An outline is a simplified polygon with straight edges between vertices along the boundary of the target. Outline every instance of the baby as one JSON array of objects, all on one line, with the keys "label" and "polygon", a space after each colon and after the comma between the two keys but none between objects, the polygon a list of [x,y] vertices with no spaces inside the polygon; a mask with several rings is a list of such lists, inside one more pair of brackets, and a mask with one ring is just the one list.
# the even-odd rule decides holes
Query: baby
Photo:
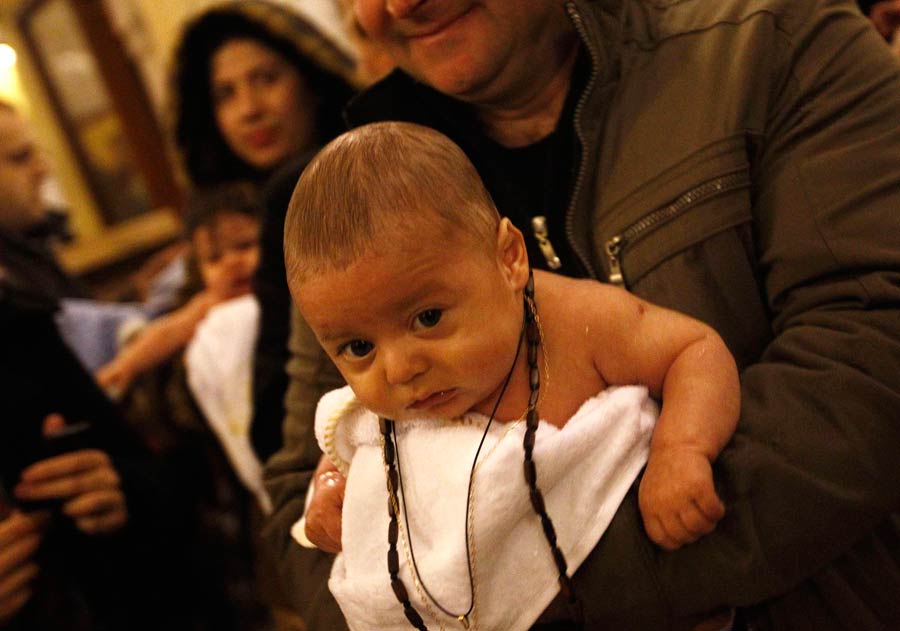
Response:
[{"label": "baby", "polygon": [[122,394],[139,375],[157,366],[185,348],[199,324],[213,305],[250,293],[253,274],[258,264],[260,207],[255,189],[249,184],[235,183],[195,193],[189,204],[186,215],[187,230],[192,244],[192,262],[203,285],[183,306],[152,322],[110,362],[96,373],[97,382],[113,395]]},{"label": "baby", "polygon": [[[711,464],[734,431],[740,410],[737,368],[718,334],[700,322],[653,305],[610,285],[530,271],[522,233],[499,215],[474,168],[459,148],[435,131],[409,124],[385,123],[358,128],[331,142],[304,171],[292,198],[285,229],[285,257],[294,301],[351,389],[325,395],[317,413],[317,434],[325,451],[348,475],[343,514],[343,547],[329,584],[352,628],[428,628],[452,628],[529,629],[560,591],[570,597],[569,577],[595,546],[620,502],[646,462],[638,499],[648,536],[660,546],[672,550],[711,531],[725,510],[714,489]],[[655,409],[647,392],[663,402],[654,428]]]}]

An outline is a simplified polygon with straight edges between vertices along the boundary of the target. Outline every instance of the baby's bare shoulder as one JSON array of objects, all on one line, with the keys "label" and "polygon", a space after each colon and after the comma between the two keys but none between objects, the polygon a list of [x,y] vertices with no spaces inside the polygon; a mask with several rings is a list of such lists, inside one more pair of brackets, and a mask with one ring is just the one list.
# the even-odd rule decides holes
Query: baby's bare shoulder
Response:
[{"label": "baby's bare shoulder", "polygon": [[600,349],[608,345],[607,335],[597,323],[604,320],[597,317],[599,295],[594,283],[546,274],[535,274],[536,298],[538,313],[543,330],[545,347],[550,364],[549,369],[555,381],[567,384],[565,395],[573,413],[584,400],[606,387],[606,383],[597,367],[596,357]]},{"label": "baby's bare shoulder", "polygon": [[577,318],[581,320],[591,320],[597,317],[601,317],[607,312],[617,310],[637,299],[621,289],[592,279],[575,279],[545,272],[535,271],[535,283],[538,303],[542,312],[547,312],[564,317]]},{"label": "baby's bare shoulder", "polygon": [[545,333],[554,345],[561,345],[573,356],[593,357],[598,349],[603,347],[607,341],[608,331],[616,310],[615,301],[620,298],[615,288],[590,280],[569,278],[547,273],[538,276],[536,271],[536,298],[539,314]]}]

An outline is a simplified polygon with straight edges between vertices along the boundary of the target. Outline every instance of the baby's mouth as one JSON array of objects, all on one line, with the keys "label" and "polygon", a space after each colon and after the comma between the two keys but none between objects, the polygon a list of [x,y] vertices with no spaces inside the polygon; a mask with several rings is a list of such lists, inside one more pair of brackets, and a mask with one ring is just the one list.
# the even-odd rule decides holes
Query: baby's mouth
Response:
[{"label": "baby's mouth", "polygon": [[427,410],[443,404],[453,398],[456,394],[456,389],[448,389],[434,392],[424,397],[413,402],[409,407],[416,410]]}]

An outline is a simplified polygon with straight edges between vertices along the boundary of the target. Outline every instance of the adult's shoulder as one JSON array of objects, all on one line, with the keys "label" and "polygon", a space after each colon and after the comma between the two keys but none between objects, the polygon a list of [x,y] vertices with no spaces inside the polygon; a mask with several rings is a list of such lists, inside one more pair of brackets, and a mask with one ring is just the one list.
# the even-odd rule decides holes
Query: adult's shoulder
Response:
[{"label": "adult's shoulder", "polygon": [[852,0],[720,0],[716,2],[705,0],[582,0],[574,2],[576,7],[586,8],[594,17],[617,16],[620,20],[623,40],[647,47],[653,47],[668,39],[692,33],[699,33],[719,27],[727,27],[733,31],[758,28],[768,28],[790,39],[799,36],[816,24],[838,14],[855,14],[861,18],[857,3]]}]

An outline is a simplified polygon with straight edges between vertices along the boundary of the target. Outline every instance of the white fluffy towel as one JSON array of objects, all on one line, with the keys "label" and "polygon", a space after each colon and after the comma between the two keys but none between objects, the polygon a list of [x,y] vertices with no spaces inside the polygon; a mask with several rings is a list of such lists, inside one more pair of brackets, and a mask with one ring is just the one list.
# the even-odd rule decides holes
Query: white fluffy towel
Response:
[{"label": "white fluffy towel", "polygon": [[271,513],[271,503],[262,483],[262,464],[257,458],[250,441],[250,427],[252,419],[252,364],[256,341],[260,309],[256,298],[251,294],[219,304],[212,308],[198,327],[185,352],[187,379],[191,392],[244,486],[256,496],[264,513]]},{"label": "white fluffy towel", "polygon": [[[659,409],[642,386],[610,388],[585,402],[562,430],[542,421],[537,431],[534,455],[540,487],[571,576],[596,545],[647,458],[649,439]],[[493,423],[485,441],[474,482],[473,517],[476,602],[470,621],[473,629],[514,631],[528,629],[558,593],[557,571],[539,521],[532,508],[522,468],[524,424]],[[410,626],[391,588],[387,565],[388,541],[388,498],[377,416],[355,404],[352,391],[347,387],[324,395],[317,410],[316,434],[322,448],[350,464],[343,510],[342,552],[335,561],[329,585],[352,629],[409,631]],[[461,614],[469,607],[470,595],[464,531],[469,470],[487,419],[474,413],[453,421],[428,419],[396,423],[397,442],[413,549],[421,579],[444,608]],[[414,583],[403,540],[407,523],[400,515],[400,574],[412,603],[430,629],[460,629],[460,623],[424,601]],[[332,447],[325,449],[325,433],[330,425],[334,434]]]}]

